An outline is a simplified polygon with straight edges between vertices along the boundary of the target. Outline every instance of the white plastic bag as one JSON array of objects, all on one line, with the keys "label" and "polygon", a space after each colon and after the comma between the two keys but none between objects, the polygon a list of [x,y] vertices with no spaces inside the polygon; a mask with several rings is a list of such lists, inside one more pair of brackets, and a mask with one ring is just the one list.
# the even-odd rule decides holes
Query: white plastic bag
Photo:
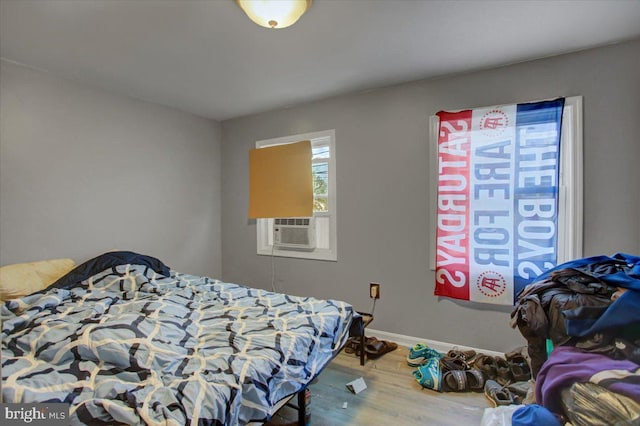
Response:
[{"label": "white plastic bag", "polygon": [[485,408],[481,422],[481,426],[511,426],[512,422],[512,416],[515,411],[524,406],[521,405],[510,405],[506,406],[500,406],[493,408]]}]

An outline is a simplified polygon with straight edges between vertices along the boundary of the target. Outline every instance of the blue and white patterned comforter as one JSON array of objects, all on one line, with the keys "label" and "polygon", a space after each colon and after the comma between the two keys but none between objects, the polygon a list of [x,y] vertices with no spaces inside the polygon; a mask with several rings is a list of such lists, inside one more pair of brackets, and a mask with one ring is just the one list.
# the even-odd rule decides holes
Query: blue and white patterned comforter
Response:
[{"label": "blue and white patterned comforter", "polygon": [[168,277],[160,275],[147,266],[127,264],[110,268],[70,288],[56,288],[5,303],[1,306],[2,326],[2,402],[69,402],[71,423],[106,424],[192,424],[241,425],[251,421],[266,421],[272,416],[275,403],[306,386],[333,357],[347,339],[353,308],[343,302],[294,297],[174,272]]}]

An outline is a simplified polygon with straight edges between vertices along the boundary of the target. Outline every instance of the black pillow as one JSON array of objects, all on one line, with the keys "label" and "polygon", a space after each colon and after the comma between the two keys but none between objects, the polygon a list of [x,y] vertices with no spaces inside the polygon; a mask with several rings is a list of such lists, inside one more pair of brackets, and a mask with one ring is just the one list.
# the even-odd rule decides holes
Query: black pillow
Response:
[{"label": "black pillow", "polygon": [[78,283],[85,280],[94,275],[112,267],[127,264],[143,265],[149,267],[159,274],[166,276],[170,276],[170,268],[157,258],[128,251],[115,251],[105,253],[87,261],[75,268],[52,284],[49,288],[63,288],[67,289],[73,287]]}]

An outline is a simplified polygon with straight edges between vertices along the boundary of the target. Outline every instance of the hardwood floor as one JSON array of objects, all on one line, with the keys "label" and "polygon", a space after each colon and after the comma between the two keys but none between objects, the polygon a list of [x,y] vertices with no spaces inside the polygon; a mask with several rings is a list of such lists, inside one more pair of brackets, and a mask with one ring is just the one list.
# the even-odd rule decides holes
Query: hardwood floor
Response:
[{"label": "hardwood floor", "polygon": [[[414,425],[479,425],[485,408],[492,407],[483,393],[441,393],[422,388],[416,381],[412,374],[413,369],[406,364],[407,348],[400,347],[394,351],[389,353],[376,360],[368,360],[364,366],[360,366],[358,358],[343,351],[334,360],[320,375],[316,382],[310,386],[311,392],[311,415],[309,424],[313,426],[356,425],[393,425],[397,426]],[[297,413],[292,409],[284,407],[267,426],[295,424]],[[346,389],[345,384],[362,376],[367,384],[367,389],[355,395]],[[345,401],[348,408],[342,408]]]}]

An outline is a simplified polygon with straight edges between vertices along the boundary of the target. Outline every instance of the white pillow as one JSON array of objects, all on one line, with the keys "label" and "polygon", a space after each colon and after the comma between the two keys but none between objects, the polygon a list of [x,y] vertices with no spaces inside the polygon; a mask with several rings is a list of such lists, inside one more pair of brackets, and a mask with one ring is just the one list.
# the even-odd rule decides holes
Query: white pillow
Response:
[{"label": "white pillow", "polygon": [[53,259],[43,261],[14,264],[0,267],[0,300],[12,299],[28,295],[46,288],[52,284],[75,267],[75,262],[71,259]]}]

